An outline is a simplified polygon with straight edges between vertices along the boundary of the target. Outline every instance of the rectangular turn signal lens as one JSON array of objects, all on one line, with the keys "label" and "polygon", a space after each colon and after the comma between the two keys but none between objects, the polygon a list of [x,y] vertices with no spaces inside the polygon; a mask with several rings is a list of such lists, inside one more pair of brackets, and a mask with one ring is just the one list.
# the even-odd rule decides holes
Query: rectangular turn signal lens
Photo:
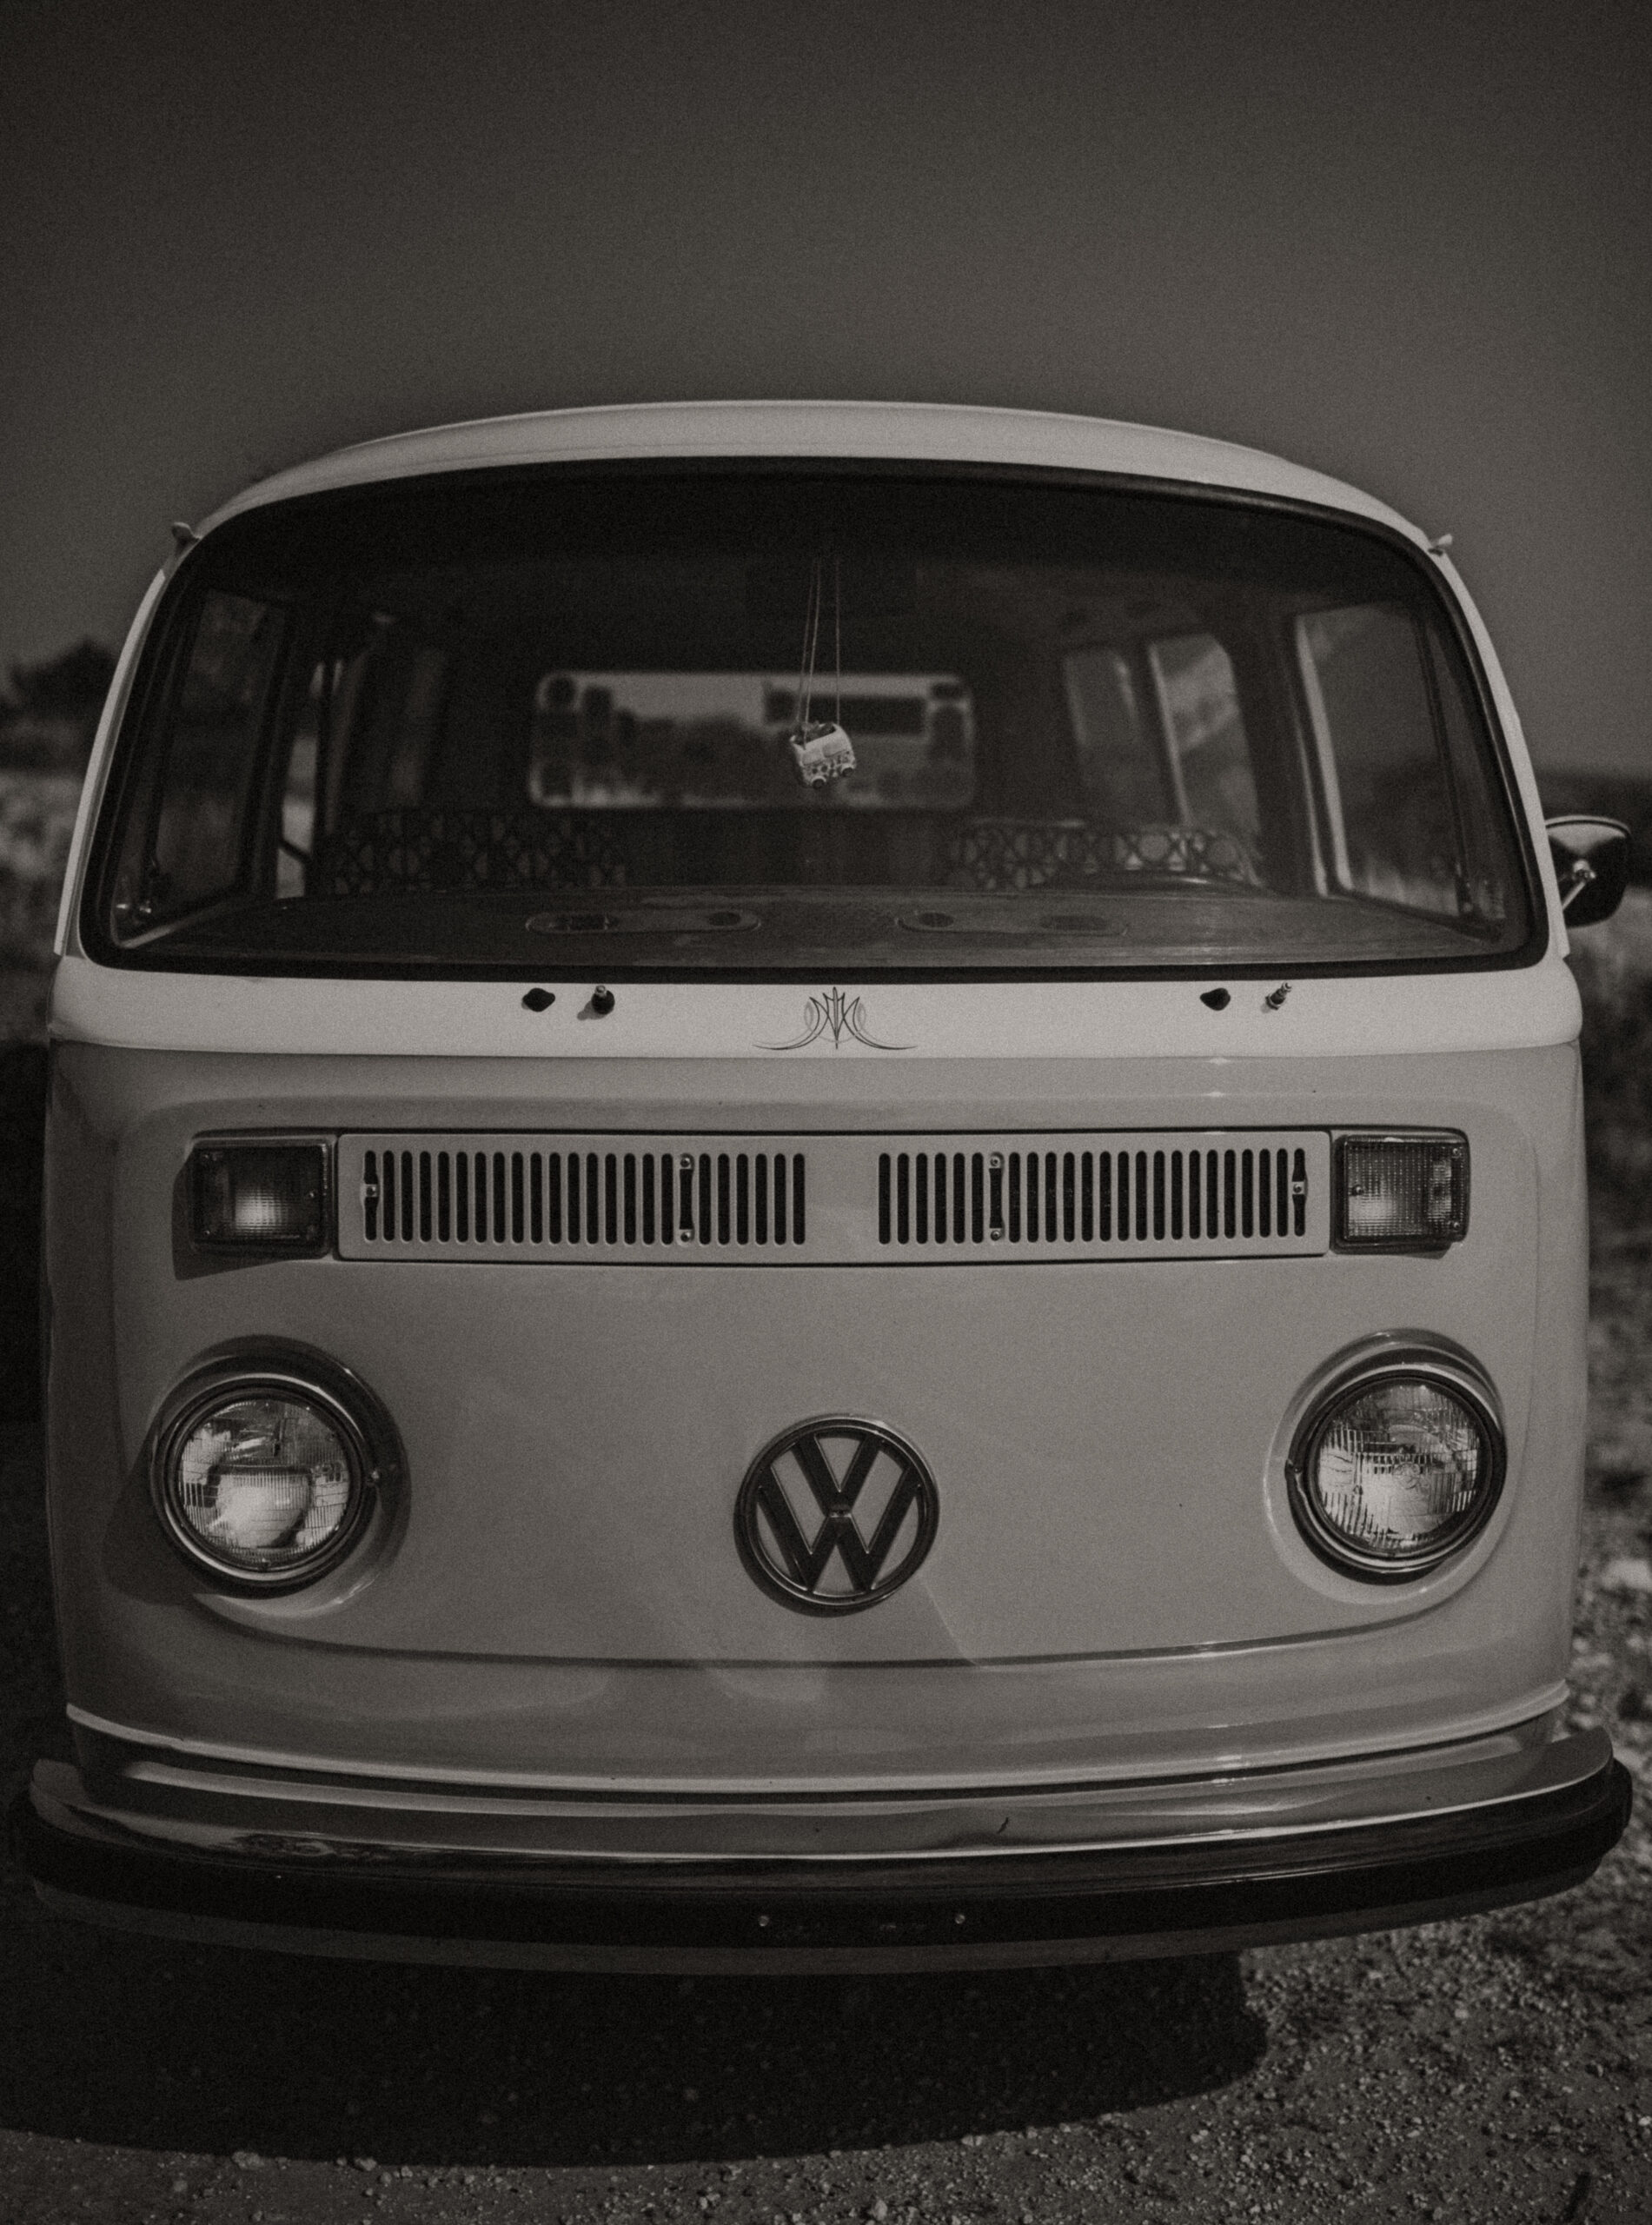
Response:
[{"label": "rectangular turn signal lens", "polygon": [[330,1243],[327,1145],[319,1141],[253,1143],[227,1141],[196,1144],[190,1156],[191,1238],[197,1247],[210,1251],[269,1252],[314,1256],[325,1251]]},{"label": "rectangular turn signal lens", "polygon": [[1417,1135],[1343,1135],[1335,1145],[1334,1244],[1343,1250],[1435,1252],[1462,1239],[1467,1232],[1469,1201],[1469,1149],[1466,1137],[1456,1132]]}]

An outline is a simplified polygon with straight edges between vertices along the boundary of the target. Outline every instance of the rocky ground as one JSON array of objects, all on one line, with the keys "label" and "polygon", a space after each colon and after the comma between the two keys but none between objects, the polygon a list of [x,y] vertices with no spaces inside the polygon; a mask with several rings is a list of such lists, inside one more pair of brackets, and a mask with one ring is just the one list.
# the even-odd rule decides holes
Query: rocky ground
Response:
[{"label": "rocky ground", "polygon": [[[1652,1844],[1644,1819],[1652,1744],[1652,1229],[1634,1211],[1634,1140],[1601,1157],[1596,1239],[1591,1466],[1575,1650],[1575,1717],[1606,1723],[1642,1788],[1642,1813],[1589,1883],[1561,1898],[1475,1920],[1340,1942],[1125,1969],[838,1982],[584,1980],[353,1966],[185,1949],[96,1934],[43,1916],[14,1870],[0,1898],[0,2222],[50,2225],[70,2220],[313,2225],[368,2220],[726,2221],[726,2225],[1164,2218],[1197,2225],[1423,2217],[1639,2225],[1652,2213]],[[17,1425],[0,1438],[0,1777],[8,1800],[30,1752],[62,1741],[45,1579],[36,1431]],[[1652,903],[1641,903],[1601,966],[1602,1009],[1629,1026],[1640,973],[1620,962],[1638,935],[1652,948]],[[1638,1050],[1602,1090],[1638,1087]]]}]

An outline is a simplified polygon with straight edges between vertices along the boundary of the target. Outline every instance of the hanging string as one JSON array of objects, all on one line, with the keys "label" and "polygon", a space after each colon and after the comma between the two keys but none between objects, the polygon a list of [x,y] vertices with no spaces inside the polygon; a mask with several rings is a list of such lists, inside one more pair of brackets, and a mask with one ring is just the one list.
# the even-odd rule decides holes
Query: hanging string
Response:
[{"label": "hanging string", "polygon": [[798,731],[805,731],[809,724],[817,655],[820,608],[823,598],[821,566],[817,558],[812,568],[796,703]]},{"label": "hanging string", "polygon": [[841,605],[840,559],[834,555],[833,563],[834,582],[834,660],[835,679],[834,723],[841,728],[842,721],[841,693]]},{"label": "hanging string", "polygon": [[813,698],[825,601],[824,557],[816,557],[812,566],[796,701],[796,726],[788,739],[790,750],[804,783],[824,802],[828,782],[856,771],[856,760],[852,742],[842,725],[841,561],[833,555],[833,622],[834,716],[833,721],[813,721]]},{"label": "hanging string", "polygon": [[[798,729],[802,732],[810,724],[824,601],[824,561],[817,558],[812,566],[798,686],[795,703]],[[834,725],[842,726],[841,582],[840,558],[833,557],[834,671]]]}]

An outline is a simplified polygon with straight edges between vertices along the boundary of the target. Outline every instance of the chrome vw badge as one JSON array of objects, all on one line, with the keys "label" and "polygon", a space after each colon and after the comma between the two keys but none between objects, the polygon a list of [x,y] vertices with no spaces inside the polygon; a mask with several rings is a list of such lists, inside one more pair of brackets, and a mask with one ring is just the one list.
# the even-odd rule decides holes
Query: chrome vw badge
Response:
[{"label": "chrome vw badge", "polygon": [[884,1425],[852,1418],[826,1417],[796,1425],[770,1443],[747,1470],[736,1503],[735,1530],[740,1555],[752,1577],[772,1596],[804,1612],[836,1615],[864,1609],[887,1597],[918,1570],[935,1541],[940,1513],[934,1479],[916,1449]]}]

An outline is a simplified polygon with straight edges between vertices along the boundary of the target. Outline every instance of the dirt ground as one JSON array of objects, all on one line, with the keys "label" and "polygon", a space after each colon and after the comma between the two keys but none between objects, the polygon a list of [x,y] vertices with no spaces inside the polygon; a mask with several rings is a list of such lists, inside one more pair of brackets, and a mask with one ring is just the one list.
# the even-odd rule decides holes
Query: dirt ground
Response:
[{"label": "dirt ground", "polygon": [[[1652,1237],[1610,1189],[1596,1211],[1590,1479],[1575,1650],[1575,1719],[1606,1723],[1642,1789],[1642,1812],[1591,1882],[1565,1896],[1483,1918],[1341,1942],[1119,1969],[829,1982],[587,1980],[371,1967],[179,1948],[96,1933],[45,1917],[14,1869],[0,1890],[0,2225],[58,2225],[58,2220],[328,2225],[369,2220],[719,2221],[717,2225],[1177,2218],[1187,2224],[1407,2218],[1638,2225],[1652,2215],[1652,1843],[1644,1818],[1652,1739]],[[26,1425],[0,1432],[0,1786],[8,1802],[32,1752],[62,1747],[39,1497],[39,1432]]]}]

